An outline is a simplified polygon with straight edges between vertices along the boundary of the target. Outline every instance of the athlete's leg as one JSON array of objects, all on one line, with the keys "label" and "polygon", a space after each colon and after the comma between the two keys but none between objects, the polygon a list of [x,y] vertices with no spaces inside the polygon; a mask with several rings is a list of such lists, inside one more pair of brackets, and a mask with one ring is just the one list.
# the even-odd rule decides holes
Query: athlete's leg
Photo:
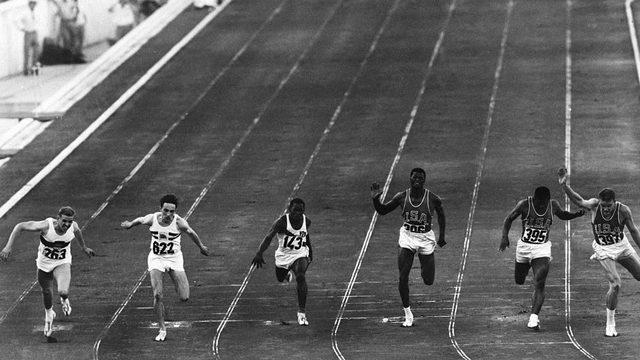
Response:
[{"label": "athlete's leg", "polygon": [[52,309],[53,280],[53,272],[46,272],[38,269],[37,274],[38,281],[42,289],[43,299],[45,310]]},{"label": "athlete's leg", "polygon": [[516,260],[515,265],[515,269],[514,273],[515,277],[515,283],[519,285],[525,284],[524,283],[527,275],[531,266],[528,262],[517,262]]},{"label": "athlete's leg", "polygon": [[399,284],[398,287],[403,306],[404,308],[408,308],[410,306],[409,295],[409,274],[412,267],[413,262],[414,258],[414,251],[404,248],[400,247],[398,254]]},{"label": "athlete's leg", "polygon": [[289,270],[289,269],[277,266],[275,268],[276,279],[277,277],[278,282],[284,282],[286,279],[288,282]]},{"label": "athlete's leg", "polygon": [[607,315],[607,320],[605,336],[617,336],[617,333],[615,329],[615,310],[617,307],[618,294],[620,289],[621,281],[620,276],[616,268],[616,261],[609,258],[599,260],[605,271],[606,277],[609,283],[609,288],[606,299]]},{"label": "athlete's leg", "polygon": [[607,309],[614,310],[616,309],[619,290],[621,285],[621,281],[620,276],[616,268],[616,263],[613,259],[606,258],[606,259],[599,260],[605,271],[605,275],[609,284],[609,289],[607,293],[606,302]]},{"label": "athlete's leg", "polygon": [[303,257],[295,260],[291,267],[291,269],[295,277],[297,286],[297,293],[299,312],[305,313],[307,295],[308,291],[306,280],[306,271],[308,267],[310,262],[308,257]]},{"label": "athlete's leg", "polygon": [[63,310],[63,313],[67,316],[71,314],[71,309],[70,302],[68,298],[70,284],[71,278],[71,264],[68,263],[57,266],[53,271],[53,277],[55,278]]},{"label": "athlete's leg", "polygon": [[531,261],[531,265],[533,272],[533,276],[534,290],[532,302],[532,314],[538,315],[540,311],[545,298],[545,288],[546,280],[550,266],[550,258],[546,257],[541,258],[536,258]]},{"label": "athlete's leg", "polygon": [[413,263],[415,252],[409,249],[399,247],[398,257],[399,279],[399,283],[398,287],[402,302],[405,315],[405,319],[401,326],[405,327],[409,327],[413,325],[413,315],[410,308],[409,291],[409,275]]},{"label": "athlete's leg", "polygon": [[38,281],[42,289],[43,299],[45,310],[45,320],[43,330],[44,335],[46,336],[48,342],[56,342],[55,338],[52,338],[51,335],[53,331],[53,327],[52,323],[56,315],[52,308],[53,280],[54,280],[52,272],[46,272],[42,270],[38,269]]},{"label": "athlete's leg", "polygon": [[153,293],[154,299],[154,309],[156,313],[158,320],[160,331],[166,331],[164,320],[164,316],[163,291],[163,276],[164,272],[156,269],[150,270],[150,275],[151,285]]},{"label": "athlete's leg", "polygon": [[67,263],[57,266],[53,271],[53,276],[56,281],[58,290],[58,294],[62,297],[66,299],[68,297],[71,277],[71,264]]},{"label": "athlete's leg", "polygon": [[428,255],[418,254],[418,257],[421,264],[421,274],[424,284],[428,285],[432,285],[434,283],[435,273],[435,261],[434,252]]},{"label": "athlete's leg", "polygon": [[629,257],[619,258],[618,261],[623,267],[629,271],[629,272],[635,279],[640,281],[640,258],[636,252],[635,254],[635,250]]},{"label": "athlete's leg", "polygon": [[190,295],[190,291],[188,279],[185,271],[181,271],[169,270],[169,274],[175,286],[177,292],[181,301],[185,302],[189,300]]}]

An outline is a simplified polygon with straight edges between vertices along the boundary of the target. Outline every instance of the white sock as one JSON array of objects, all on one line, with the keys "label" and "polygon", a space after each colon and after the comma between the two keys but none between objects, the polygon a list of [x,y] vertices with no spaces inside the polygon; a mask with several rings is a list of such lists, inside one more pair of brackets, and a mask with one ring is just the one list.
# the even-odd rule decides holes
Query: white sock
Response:
[{"label": "white sock", "polygon": [[529,322],[530,320],[530,322],[533,321],[538,322],[538,316],[537,314],[533,314],[533,312],[530,316]]},{"label": "white sock", "polygon": [[615,309],[613,310],[611,310],[607,308],[607,326],[610,326],[615,327]]},{"label": "white sock", "polygon": [[407,308],[402,308],[404,309],[405,317],[412,317],[412,313],[410,307],[405,307]]}]

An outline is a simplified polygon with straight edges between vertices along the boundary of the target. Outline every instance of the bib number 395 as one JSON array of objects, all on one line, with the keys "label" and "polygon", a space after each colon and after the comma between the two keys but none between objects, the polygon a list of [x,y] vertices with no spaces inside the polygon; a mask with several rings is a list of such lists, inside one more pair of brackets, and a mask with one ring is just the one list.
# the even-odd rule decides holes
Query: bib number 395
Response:
[{"label": "bib number 395", "polygon": [[524,235],[522,239],[524,242],[533,243],[542,243],[546,242],[548,233],[548,231],[543,229],[537,229],[527,228]]},{"label": "bib number 395", "polygon": [[152,250],[155,255],[162,255],[173,254],[175,253],[173,249],[174,243],[170,242],[168,242],[170,243],[153,241],[152,246]]},{"label": "bib number 395", "polygon": [[48,258],[50,259],[57,260],[61,260],[66,258],[66,253],[67,249],[65,248],[61,248],[63,249],[45,247],[43,251],[43,255]]}]

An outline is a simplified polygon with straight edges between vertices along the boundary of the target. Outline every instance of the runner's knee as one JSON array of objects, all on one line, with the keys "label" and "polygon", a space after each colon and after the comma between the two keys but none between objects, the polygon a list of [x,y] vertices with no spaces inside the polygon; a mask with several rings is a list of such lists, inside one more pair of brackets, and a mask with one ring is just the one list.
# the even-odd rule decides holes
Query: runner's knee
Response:
[{"label": "runner's knee", "polygon": [[422,273],[421,273],[423,281],[425,285],[432,285],[434,282],[434,274],[428,271],[422,271]]},{"label": "runner's knee", "polygon": [[609,282],[609,285],[610,291],[617,292],[615,293],[619,292],[619,290],[621,286],[621,282],[618,278],[618,280],[614,280]]},{"label": "runner's knee", "polygon": [[400,274],[399,278],[399,282],[402,284],[408,283],[409,279],[409,274]]}]

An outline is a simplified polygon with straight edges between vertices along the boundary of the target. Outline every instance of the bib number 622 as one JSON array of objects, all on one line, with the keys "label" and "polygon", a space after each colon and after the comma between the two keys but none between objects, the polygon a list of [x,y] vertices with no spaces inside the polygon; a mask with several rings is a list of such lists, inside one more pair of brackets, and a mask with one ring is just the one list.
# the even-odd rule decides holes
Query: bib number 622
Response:
[{"label": "bib number 622", "polygon": [[173,254],[175,253],[173,249],[174,243],[170,242],[168,242],[170,243],[153,241],[152,246],[152,250],[155,255],[160,255]]}]

